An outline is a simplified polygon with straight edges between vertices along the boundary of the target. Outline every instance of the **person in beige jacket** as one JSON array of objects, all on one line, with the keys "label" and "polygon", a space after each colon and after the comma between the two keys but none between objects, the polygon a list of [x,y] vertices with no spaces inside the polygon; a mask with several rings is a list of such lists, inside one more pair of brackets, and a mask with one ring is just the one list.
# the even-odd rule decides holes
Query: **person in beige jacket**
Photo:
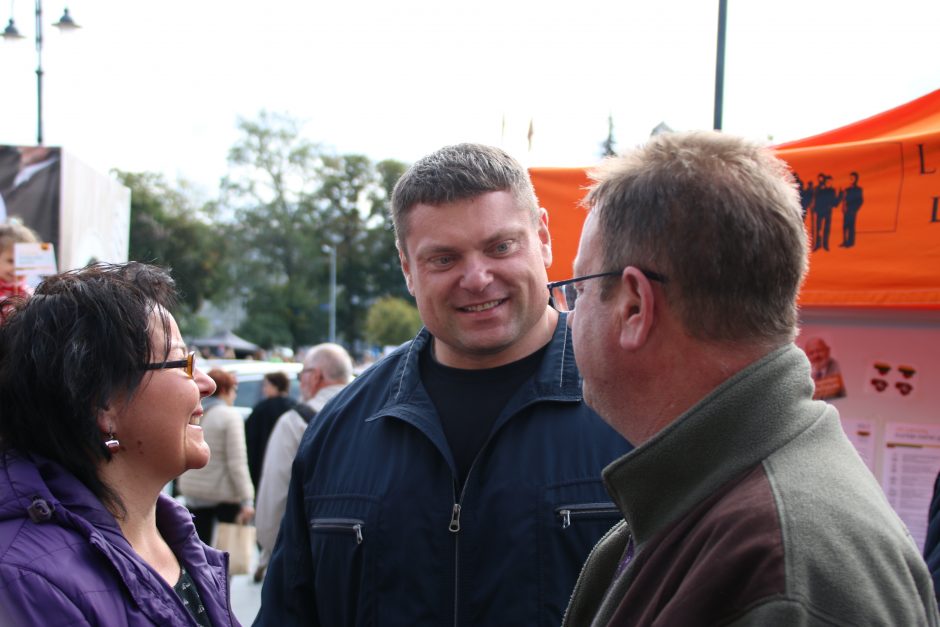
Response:
[{"label": "person in beige jacket", "polygon": [[303,401],[311,410],[303,417],[297,409],[290,409],[278,418],[267,444],[257,497],[257,510],[255,522],[258,542],[261,552],[254,580],[259,583],[262,579],[275,544],[285,510],[293,460],[308,424],[315,413],[319,410],[352,380],[353,366],[350,355],[342,346],[332,343],[325,343],[314,346],[306,352],[300,377],[300,388]]},{"label": "person in beige jacket", "polygon": [[185,472],[178,480],[179,491],[185,497],[186,505],[193,514],[197,533],[203,542],[212,544],[216,522],[228,522],[247,523],[254,514],[254,489],[249,475],[243,418],[232,406],[237,392],[237,381],[235,375],[219,369],[211,369],[208,374],[215,382],[217,387],[214,395],[203,401],[204,413],[201,423],[211,454],[209,462],[205,467]]}]

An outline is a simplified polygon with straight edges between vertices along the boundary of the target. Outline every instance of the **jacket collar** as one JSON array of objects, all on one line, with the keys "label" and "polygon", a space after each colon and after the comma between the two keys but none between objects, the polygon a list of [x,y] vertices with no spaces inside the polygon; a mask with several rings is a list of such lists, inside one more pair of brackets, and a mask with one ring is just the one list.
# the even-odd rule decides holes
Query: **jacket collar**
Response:
[{"label": "jacket collar", "polygon": [[0,482],[0,520],[5,519],[29,517],[29,510],[35,500],[40,499],[46,503],[53,514],[60,508],[68,511],[86,521],[103,532],[123,537],[115,518],[88,488],[60,465],[40,455],[25,453],[15,450],[3,451],[0,467],[6,474],[6,481]]},{"label": "jacket collar", "polygon": [[[453,469],[455,465],[437,412],[420,379],[419,357],[422,350],[426,349],[432,337],[426,328],[422,328],[416,337],[387,358],[391,361],[397,358],[391,379],[389,395],[384,405],[374,414],[364,419],[368,422],[387,417],[397,418],[412,425],[430,439]],[[581,381],[574,360],[570,333],[566,321],[566,314],[561,314],[541,363],[532,380],[521,388],[511,399],[491,428],[491,434],[495,433],[518,413],[531,404],[545,401],[580,402],[582,398]]]},{"label": "jacket collar", "polygon": [[203,411],[206,412],[211,408],[220,405],[224,404],[224,400],[219,397],[215,396],[210,396],[202,399],[202,403]]},{"label": "jacket collar", "polygon": [[[9,450],[0,454],[0,520],[30,518],[30,510],[37,498],[45,503],[49,515],[40,522],[69,528],[84,538],[101,553],[117,572],[140,607],[158,622],[174,621],[182,606],[175,607],[175,593],[166,590],[167,584],[139,558],[124,536],[115,518],[92,492],[59,464],[38,455]],[[203,544],[197,539],[191,513],[166,494],[159,494],[156,515],[158,529],[195,581],[204,605],[214,624],[231,623],[231,614],[228,608],[227,561],[225,554]],[[225,590],[225,604],[220,603],[219,590]]]},{"label": "jacket collar", "polygon": [[[534,379],[535,395],[544,400],[581,401],[581,380],[575,363],[570,331],[566,322],[567,314],[563,313],[558,315],[558,320],[544,357]],[[397,350],[395,354],[401,355],[392,378],[391,393],[384,409],[408,400],[420,383],[420,378],[418,361],[421,351],[425,350],[432,338],[427,328],[422,328],[415,338]]]},{"label": "jacket collar", "polygon": [[332,384],[322,388],[312,397],[304,402],[317,412],[318,412],[340,391],[347,385],[345,384]]},{"label": "jacket collar", "polygon": [[646,443],[610,464],[602,473],[608,490],[620,508],[635,537],[638,548],[657,531],[680,517],[716,489],[762,460],[823,417],[835,414],[835,410],[825,403],[812,400],[813,388],[809,363],[802,351],[792,343],[766,355],[723,383]]}]

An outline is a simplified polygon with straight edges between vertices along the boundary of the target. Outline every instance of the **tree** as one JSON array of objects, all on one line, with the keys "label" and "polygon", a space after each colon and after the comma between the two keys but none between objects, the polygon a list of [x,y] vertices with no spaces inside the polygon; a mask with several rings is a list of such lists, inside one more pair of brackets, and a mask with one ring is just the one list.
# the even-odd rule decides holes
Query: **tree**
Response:
[{"label": "tree", "polygon": [[337,262],[337,336],[349,346],[361,337],[367,308],[379,295],[402,292],[400,273],[391,285],[389,264],[397,265],[397,256],[384,214],[390,186],[404,170],[404,165],[390,161],[378,167],[363,155],[336,155],[301,136],[299,122],[286,115],[261,112],[256,120],[239,120],[240,137],[229,153],[229,173],[222,182],[222,201],[231,221],[231,232],[241,254],[237,275],[238,291],[245,306],[246,318],[239,331],[265,347],[276,340],[297,347],[324,341],[328,333],[329,297],[329,249],[335,247]]},{"label": "tree", "polygon": [[614,137],[614,126],[612,114],[609,114],[608,119],[608,134],[604,141],[601,144],[601,157],[610,157],[616,155],[616,141]]},{"label": "tree", "polygon": [[230,213],[232,234],[242,255],[236,271],[237,290],[245,304],[246,318],[238,332],[263,345],[276,338],[295,347],[315,341],[317,328],[325,324],[326,318],[317,305],[326,301],[323,290],[315,279],[326,274],[321,248],[323,243],[322,222],[313,203],[313,196],[318,186],[318,174],[321,164],[319,146],[301,137],[298,122],[286,116],[262,111],[257,120],[239,120],[238,126],[241,136],[229,152],[229,172],[222,184],[223,205]]},{"label": "tree", "polygon": [[223,299],[231,285],[229,271],[231,252],[227,239],[218,235],[217,228],[212,225],[213,203],[197,201],[195,191],[183,181],[172,188],[160,174],[114,171],[120,181],[131,190],[131,202],[129,259],[160,265],[171,271],[181,295],[180,308],[176,315],[183,335],[197,335],[207,331],[207,322],[199,318],[197,313],[206,300]]},{"label": "tree", "polygon": [[365,337],[370,344],[381,347],[401,344],[414,336],[422,326],[422,321],[416,307],[404,299],[393,297],[383,297],[376,301],[369,310],[365,328]]},{"label": "tree", "polygon": [[402,274],[390,211],[390,198],[394,186],[407,168],[406,164],[396,160],[382,160],[375,165],[379,179],[379,186],[370,198],[371,205],[370,218],[370,234],[369,247],[364,255],[372,260],[370,275],[373,285],[370,286],[373,294],[377,296],[387,295],[399,297],[413,303],[413,299],[409,293]]}]

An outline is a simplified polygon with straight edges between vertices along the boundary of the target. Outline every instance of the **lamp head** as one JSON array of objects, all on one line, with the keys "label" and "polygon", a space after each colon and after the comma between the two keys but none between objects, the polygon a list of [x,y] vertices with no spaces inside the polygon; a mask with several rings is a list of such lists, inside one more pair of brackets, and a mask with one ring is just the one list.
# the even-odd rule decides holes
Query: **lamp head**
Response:
[{"label": "lamp head", "polygon": [[19,32],[15,25],[13,18],[10,18],[7,25],[2,34],[2,35],[5,40],[12,41],[25,38]]},{"label": "lamp head", "polygon": [[80,27],[71,16],[68,8],[66,7],[58,22],[53,23],[54,26],[60,29],[60,31],[65,32],[72,31]]}]

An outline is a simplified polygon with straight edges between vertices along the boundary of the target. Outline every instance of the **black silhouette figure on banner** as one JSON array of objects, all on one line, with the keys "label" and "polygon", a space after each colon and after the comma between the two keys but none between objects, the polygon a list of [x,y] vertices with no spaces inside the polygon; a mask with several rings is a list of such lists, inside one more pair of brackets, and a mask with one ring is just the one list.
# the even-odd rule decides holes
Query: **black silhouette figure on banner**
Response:
[{"label": "black silhouette figure on banner", "polygon": [[802,211],[802,214],[804,221],[809,210],[813,204],[815,191],[814,187],[814,183],[810,181],[804,185],[804,184],[798,173],[794,173],[795,180],[798,186]]},{"label": "black silhouette figure on banner", "polygon": [[799,191],[803,222],[805,223],[808,212],[811,216],[810,235],[809,245],[812,247],[815,235],[815,215],[809,212],[814,202],[815,190],[813,180],[805,184],[799,174],[794,172],[794,178],[797,184]]},{"label": "black silhouette figure on banner", "polygon": [[855,242],[856,228],[856,221],[857,215],[863,203],[863,188],[858,185],[859,175],[854,171],[849,174],[853,180],[850,186],[844,190],[843,219],[843,240],[840,246],[848,248],[854,246]]},{"label": "black silhouette figure on banner", "polygon": [[842,201],[842,192],[838,192],[828,184],[832,177],[824,173],[820,173],[817,178],[819,183],[816,189],[813,211],[815,218],[813,243],[813,251],[817,251],[820,247],[829,252],[829,238],[831,227],[832,211]]}]

